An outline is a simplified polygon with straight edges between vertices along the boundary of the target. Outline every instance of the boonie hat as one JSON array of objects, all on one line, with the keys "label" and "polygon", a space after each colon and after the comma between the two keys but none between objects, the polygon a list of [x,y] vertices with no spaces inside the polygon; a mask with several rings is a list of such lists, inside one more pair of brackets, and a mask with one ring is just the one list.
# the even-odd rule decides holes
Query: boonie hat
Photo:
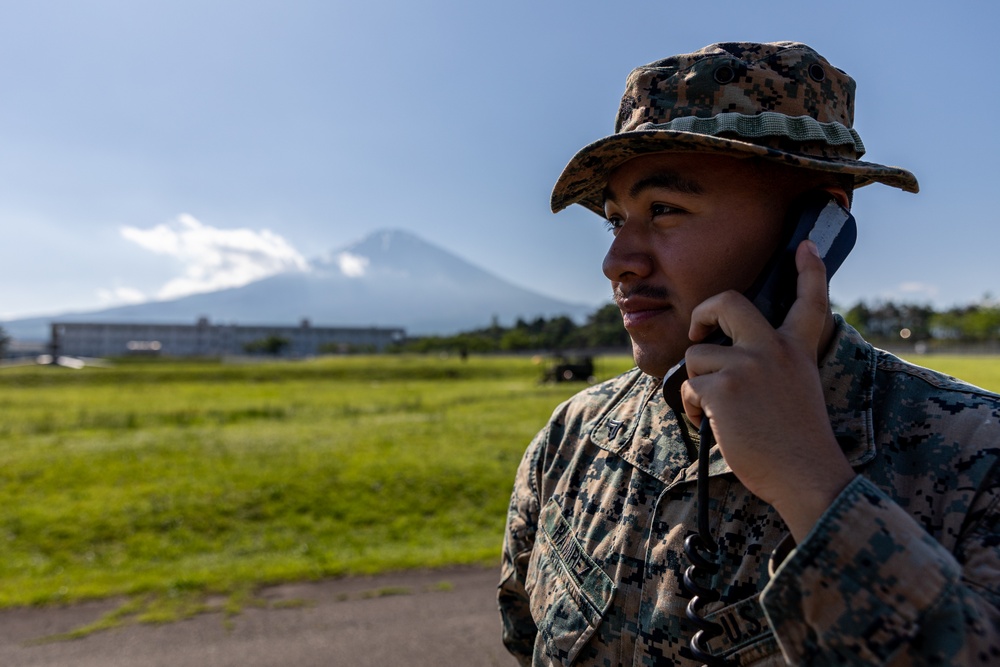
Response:
[{"label": "boonie hat", "polygon": [[802,168],[853,175],[856,188],[876,181],[911,192],[918,192],[917,178],[907,170],[859,160],[866,150],[853,125],[856,82],[804,43],[790,42],[769,43],[717,43],[690,54],[677,55],[637,68],[629,75],[615,125],[615,133],[583,148],[568,163],[555,185],[550,202],[555,213],[577,202],[604,217],[603,192],[611,171],[633,157],[652,152],[694,152],[727,154],[737,157],[759,157]]}]

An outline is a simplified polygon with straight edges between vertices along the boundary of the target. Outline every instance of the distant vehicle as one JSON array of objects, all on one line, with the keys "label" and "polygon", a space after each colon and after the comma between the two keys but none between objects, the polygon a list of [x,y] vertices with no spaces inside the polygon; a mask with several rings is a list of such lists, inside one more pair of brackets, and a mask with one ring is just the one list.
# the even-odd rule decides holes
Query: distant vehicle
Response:
[{"label": "distant vehicle", "polygon": [[542,380],[548,382],[568,382],[572,381],[593,383],[595,379],[593,358],[589,356],[583,356],[568,358],[564,356],[558,356],[546,369]]}]

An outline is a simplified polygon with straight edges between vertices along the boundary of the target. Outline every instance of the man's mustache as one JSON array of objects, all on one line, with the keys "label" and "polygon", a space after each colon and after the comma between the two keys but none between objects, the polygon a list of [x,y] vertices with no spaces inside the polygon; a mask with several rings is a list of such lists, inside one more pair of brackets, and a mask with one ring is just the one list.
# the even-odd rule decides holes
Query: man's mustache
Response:
[{"label": "man's mustache", "polygon": [[620,306],[625,299],[633,297],[640,297],[658,300],[667,300],[669,293],[665,288],[642,283],[633,286],[627,291],[623,290],[621,284],[613,289],[613,297],[616,303]]}]

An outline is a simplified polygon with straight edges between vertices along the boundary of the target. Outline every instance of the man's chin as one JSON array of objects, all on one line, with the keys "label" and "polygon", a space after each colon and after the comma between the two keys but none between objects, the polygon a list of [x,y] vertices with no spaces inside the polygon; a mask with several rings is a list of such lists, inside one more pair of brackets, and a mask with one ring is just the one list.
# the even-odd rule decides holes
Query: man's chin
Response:
[{"label": "man's chin", "polygon": [[673,351],[637,343],[633,340],[633,357],[637,367],[645,373],[656,378],[663,378],[678,363],[684,358],[684,350]]}]

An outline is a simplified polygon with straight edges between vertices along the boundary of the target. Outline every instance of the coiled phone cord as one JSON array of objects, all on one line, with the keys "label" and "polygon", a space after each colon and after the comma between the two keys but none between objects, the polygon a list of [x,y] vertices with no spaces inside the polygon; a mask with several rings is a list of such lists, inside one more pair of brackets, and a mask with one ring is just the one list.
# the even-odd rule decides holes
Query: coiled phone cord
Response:
[{"label": "coiled phone cord", "polygon": [[709,452],[714,441],[708,417],[703,417],[699,429],[700,443],[698,460],[697,495],[697,532],[689,536],[684,543],[684,550],[691,564],[684,572],[682,581],[685,589],[693,595],[686,608],[686,617],[698,629],[690,640],[689,645],[694,658],[701,661],[709,667],[723,667],[729,663],[725,658],[710,653],[706,642],[723,632],[720,624],[705,619],[701,613],[702,605],[721,599],[720,592],[697,583],[697,577],[713,577],[720,569],[720,551],[709,530]]}]

